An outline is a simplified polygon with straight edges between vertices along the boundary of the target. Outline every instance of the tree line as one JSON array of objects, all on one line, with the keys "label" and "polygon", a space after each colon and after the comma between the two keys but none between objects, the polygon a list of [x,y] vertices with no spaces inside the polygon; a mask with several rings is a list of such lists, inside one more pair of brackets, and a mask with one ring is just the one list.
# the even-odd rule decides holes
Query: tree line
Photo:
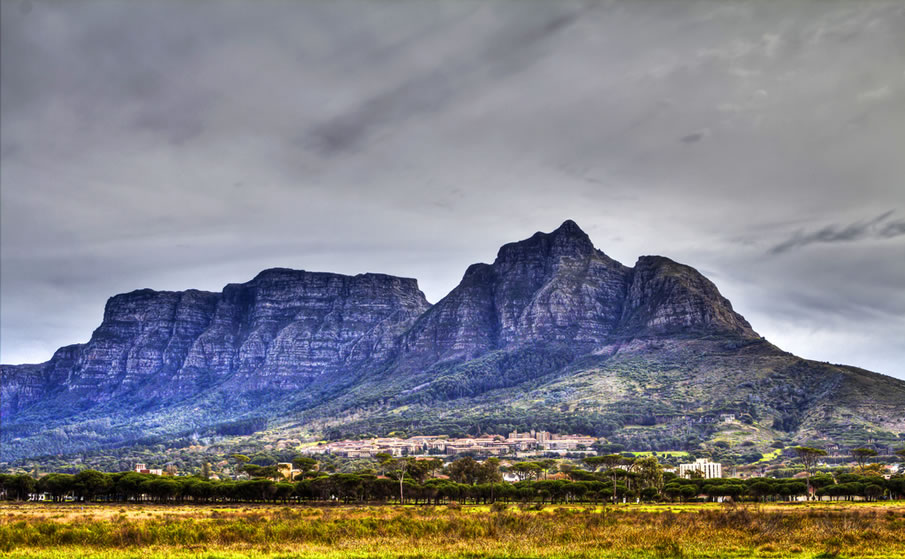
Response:
[{"label": "tree line", "polygon": [[519,477],[515,482],[504,482],[499,459],[478,462],[469,457],[458,459],[445,466],[439,459],[421,460],[378,456],[379,470],[366,470],[356,473],[328,473],[317,471],[315,462],[309,458],[299,459],[300,472],[292,481],[274,479],[275,469],[267,467],[249,468],[247,480],[212,480],[199,476],[159,476],[134,472],[105,473],[94,470],[85,470],[77,474],[52,473],[36,479],[26,474],[0,474],[0,497],[12,500],[26,500],[36,494],[46,494],[55,502],[68,500],[118,502],[195,503],[269,502],[276,503],[363,503],[426,504],[518,502],[529,503],[602,503],[640,500],[679,502],[698,500],[772,501],[789,500],[805,495],[843,499],[905,498],[905,476],[894,476],[887,480],[878,475],[841,474],[836,476],[825,474],[810,475],[808,480],[761,478],[684,479],[663,470],[654,457],[641,458],[628,464],[618,455],[587,457],[582,468],[569,464],[559,464],[563,479],[543,479],[557,466],[550,461],[516,463],[504,469]]}]

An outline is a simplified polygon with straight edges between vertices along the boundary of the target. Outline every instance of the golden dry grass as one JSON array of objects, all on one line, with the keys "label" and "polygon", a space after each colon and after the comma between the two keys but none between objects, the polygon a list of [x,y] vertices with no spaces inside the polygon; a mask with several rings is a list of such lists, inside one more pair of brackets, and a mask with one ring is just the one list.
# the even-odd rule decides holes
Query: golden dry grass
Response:
[{"label": "golden dry grass", "polygon": [[314,557],[476,557],[714,557],[905,557],[905,503],[857,504],[832,503],[761,506],[685,505],[655,505],[595,507],[548,506],[540,510],[524,510],[514,506],[495,512],[486,507],[298,506],[253,506],[55,505],[25,504],[0,506],[0,551],[14,558],[87,557],[107,558],[140,557],[170,558],[195,557],[211,559]]}]

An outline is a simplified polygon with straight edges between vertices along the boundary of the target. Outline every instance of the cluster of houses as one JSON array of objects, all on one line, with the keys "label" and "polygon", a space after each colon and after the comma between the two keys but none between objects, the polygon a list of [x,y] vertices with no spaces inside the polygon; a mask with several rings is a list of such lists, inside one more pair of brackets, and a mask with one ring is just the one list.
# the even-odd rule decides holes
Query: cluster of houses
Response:
[{"label": "cluster of houses", "polygon": [[461,438],[450,438],[446,436],[416,436],[404,439],[396,438],[376,438],[360,440],[347,440],[321,444],[303,449],[302,454],[329,454],[350,458],[371,458],[380,453],[385,453],[395,456],[409,456],[426,455],[453,456],[465,454],[480,456],[522,455],[542,453],[564,454],[570,452],[591,452],[590,447],[599,439],[582,435],[558,435],[543,431],[532,431],[523,433],[513,431],[506,437],[499,435],[484,435],[479,437]]}]

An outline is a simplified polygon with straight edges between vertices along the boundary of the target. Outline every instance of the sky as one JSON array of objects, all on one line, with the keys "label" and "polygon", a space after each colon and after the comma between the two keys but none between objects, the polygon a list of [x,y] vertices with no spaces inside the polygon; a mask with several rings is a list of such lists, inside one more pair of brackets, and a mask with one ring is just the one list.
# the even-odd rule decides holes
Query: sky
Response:
[{"label": "sky", "polygon": [[862,367],[905,379],[905,2],[894,1],[499,1],[255,2],[2,1],[0,24],[0,362],[42,362],[61,345],[88,341],[110,295],[139,288],[220,290],[226,283],[247,281],[267,267],[348,273],[379,272],[415,278],[434,303],[457,284],[469,263],[492,261],[499,246],[574,219],[603,252],[631,267],[640,255],[660,254],[700,269],[767,340],[802,357]]}]

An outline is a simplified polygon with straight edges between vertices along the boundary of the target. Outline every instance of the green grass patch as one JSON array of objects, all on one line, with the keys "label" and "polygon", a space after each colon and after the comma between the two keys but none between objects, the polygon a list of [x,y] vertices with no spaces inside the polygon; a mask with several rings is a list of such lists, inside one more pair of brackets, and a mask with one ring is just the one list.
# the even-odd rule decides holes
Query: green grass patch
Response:
[{"label": "green grass patch", "polygon": [[675,450],[668,450],[664,451],[628,451],[632,454],[637,457],[656,456],[664,457],[662,456],[686,457],[690,455],[687,451]]},{"label": "green grass patch", "polygon": [[766,462],[774,460],[779,457],[782,453],[784,449],[776,449],[768,453],[764,453],[762,458],[757,462]]}]

